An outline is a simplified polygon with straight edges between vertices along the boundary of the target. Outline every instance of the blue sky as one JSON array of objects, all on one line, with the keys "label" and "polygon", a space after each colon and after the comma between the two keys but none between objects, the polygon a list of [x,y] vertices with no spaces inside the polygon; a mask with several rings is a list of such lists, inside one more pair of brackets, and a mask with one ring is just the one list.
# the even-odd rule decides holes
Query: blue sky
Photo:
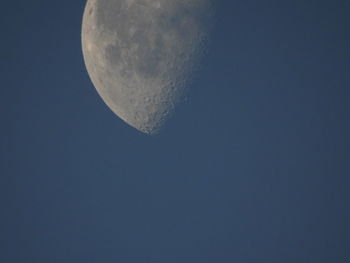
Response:
[{"label": "blue sky", "polygon": [[0,25],[2,31],[0,69],[2,84],[0,91],[0,140],[0,261],[12,263],[23,262],[168,262],[219,262],[223,263],[294,262],[350,262],[350,164],[349,88],[350,84],[349,18],[350,4],[346,1],[259,1],[255,0],[217,1],[216,25],[209,50],[184,102],[159,136],[147,136],[130,127],[115,116],[98,96],[87,75],[82,57],[80,39],[81,22],[85,1],[19,1],[4,2]]}]

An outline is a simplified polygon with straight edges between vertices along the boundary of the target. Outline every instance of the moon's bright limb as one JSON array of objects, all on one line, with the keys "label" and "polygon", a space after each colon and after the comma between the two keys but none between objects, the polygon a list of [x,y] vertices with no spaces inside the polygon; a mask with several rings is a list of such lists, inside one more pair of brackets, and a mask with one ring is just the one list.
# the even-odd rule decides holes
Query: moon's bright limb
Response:
[{"label": "moon's bright limb", "polygon": [[184,87],[202,52],[204,43],[211,23],[211,7],[210,0],[88,0],[84,13],[82,29],[82,46],[85,63],[92,82],[100,95],[113,112],[130,125],[143,132],[151,134],[157,132],[167,118],[173,111],[176,104],[183,93]]}]

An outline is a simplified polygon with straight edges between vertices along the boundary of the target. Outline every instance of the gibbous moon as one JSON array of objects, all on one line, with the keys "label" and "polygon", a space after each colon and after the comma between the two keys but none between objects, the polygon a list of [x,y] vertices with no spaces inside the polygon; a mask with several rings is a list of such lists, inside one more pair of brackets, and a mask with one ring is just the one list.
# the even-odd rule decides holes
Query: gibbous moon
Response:
[{"label": "gibbous moon", "polygon": [[205,46],[211,26],[212,8],[210,0],[88,0],[86,6],[83,18],[82,31],[82,49],[87,70],[92,81],[99,94],[112,111],[128,124],[141,131],[150,134],[158,132],[164,122],[173,112],[176,105],[184,94],[188,81],[191,77]]}]

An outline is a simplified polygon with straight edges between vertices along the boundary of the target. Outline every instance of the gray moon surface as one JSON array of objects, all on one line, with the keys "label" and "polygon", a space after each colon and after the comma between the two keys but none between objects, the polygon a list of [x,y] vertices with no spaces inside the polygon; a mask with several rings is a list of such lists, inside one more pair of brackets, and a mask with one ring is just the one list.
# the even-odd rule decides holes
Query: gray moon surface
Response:
[{"label": "gray moon surface", "polygon": [[88,0],[84,12],[82,27],[82,47],[85,64],[91,80],[100,96],[112,111],[128,124],[145,133],[152,134],[157,133],[174,111],[176,105],[184,96],[188,82],[197,66],[205,48],[212,23],[212,6],[210,0]]}]

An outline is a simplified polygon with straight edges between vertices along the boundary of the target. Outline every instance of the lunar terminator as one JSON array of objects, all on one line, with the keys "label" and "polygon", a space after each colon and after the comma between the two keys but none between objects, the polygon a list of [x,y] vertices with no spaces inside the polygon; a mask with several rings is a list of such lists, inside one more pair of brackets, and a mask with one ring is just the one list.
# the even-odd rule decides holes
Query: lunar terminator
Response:
[{"label": "lunar terminator", "polygon": [[90,77],[97,91],[104,101],[113,112],[128,124],[143,132],[150,134],[157,133],[164,123],[174,111],[175,107],[185,92],[186,86],[194,71],[204,48],[212,22],[212,8],[210,0],[88,0],[86,6],[83,18],[82,33],[82,45],[85,64]]}]

